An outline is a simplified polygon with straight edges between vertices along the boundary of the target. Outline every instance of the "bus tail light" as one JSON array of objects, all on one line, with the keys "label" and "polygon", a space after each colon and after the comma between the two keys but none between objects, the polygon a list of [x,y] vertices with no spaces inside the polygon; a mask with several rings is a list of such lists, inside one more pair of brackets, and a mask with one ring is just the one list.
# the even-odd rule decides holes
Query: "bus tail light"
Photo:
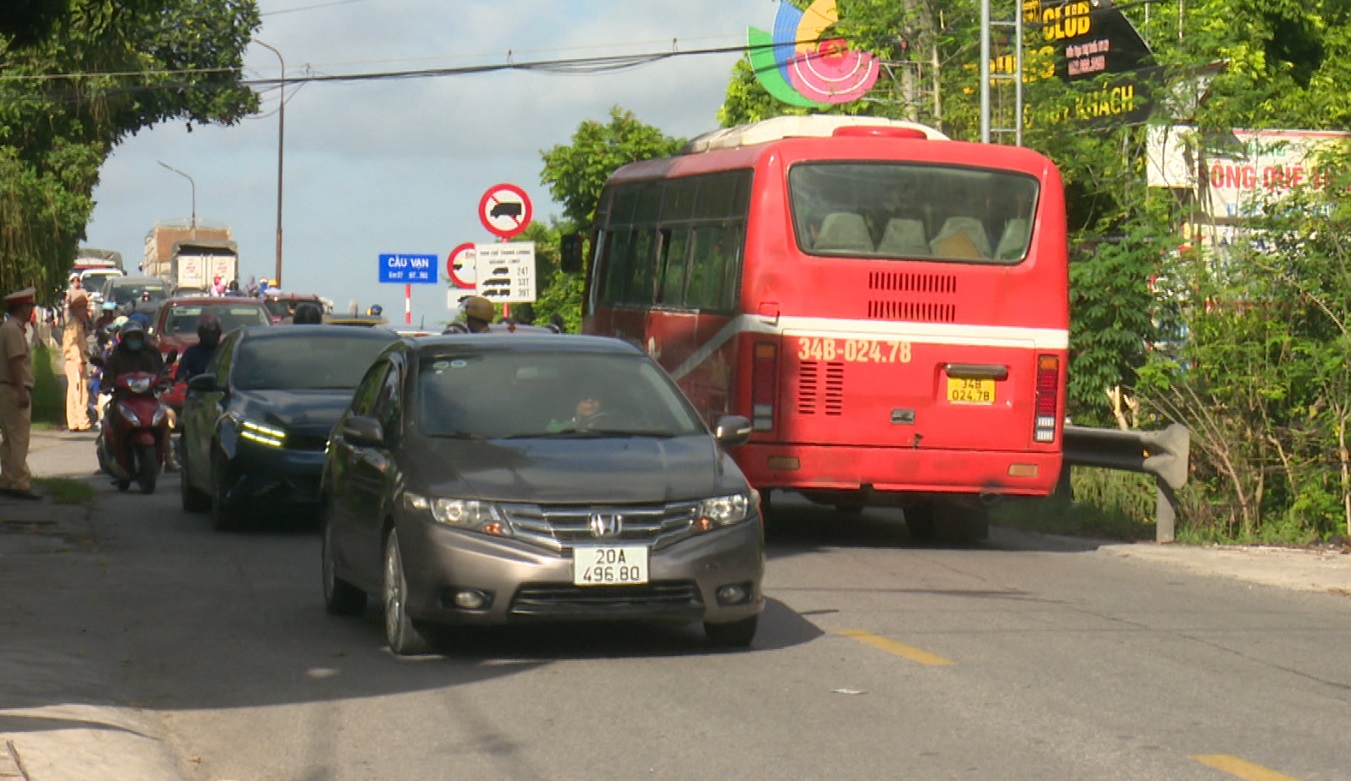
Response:
[{"label": "bus tail light", "polygon": [[1054,441],[1059,407],[1058,389],[1059,383],[1059,357],[1052,355],[1039,355],[1037,363],[1035,406],[1034,441],[1040,443],[1049,443]]},{"label": "bus tail light", "polygon": [[768,431],[773,429],[775,402],[777,398],[777,348],[775,344],[766,342],[756,342],[753,348],[752,385],[751,394],[753,431]]}]

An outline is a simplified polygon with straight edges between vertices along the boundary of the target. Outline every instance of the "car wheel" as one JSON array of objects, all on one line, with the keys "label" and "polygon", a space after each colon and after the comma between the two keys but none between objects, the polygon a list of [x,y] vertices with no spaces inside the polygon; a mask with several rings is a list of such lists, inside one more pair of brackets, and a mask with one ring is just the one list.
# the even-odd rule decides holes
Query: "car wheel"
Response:
[{"label": "car wheel", "polygon": [[182,466],[180,477],[180,489],[182,508],[188,512],[203,512],[209,510],[211,506],[211,497],[191,485],[189,465],[185,457],[181,462]]},{"label": "car wheel", "polygon": [[333,546],[331,526],[326,522],[323,527],[322,546],[322,572],[324,601],[327,612],[334,615],[360,615],[364,610],[367,599],[365,592],[336,575],[336,558]]},{"label": "car wheel", "polygon": [[730,648],[746,648],[751,645],[757,630],[758,616],[751,617],[727,623],[704,623],[704,631],[710,643],[715,646]]},{"label": "car wheel", "polygon": [[213,456],[210,474],[210,513],[213,526],[217,531],[230,531],[237,528],[238,520],[235,513],[228,505],[227,469],[218,456]]},{"label": "car wheel", "polygon": [[384,563],[383,593],[384,621],[387,641],[392,652],[401,656],[427,654],[430,650],[430,643],[407,613],[407,583],[402,563],[396,530],[391,530],[386,541]]}]

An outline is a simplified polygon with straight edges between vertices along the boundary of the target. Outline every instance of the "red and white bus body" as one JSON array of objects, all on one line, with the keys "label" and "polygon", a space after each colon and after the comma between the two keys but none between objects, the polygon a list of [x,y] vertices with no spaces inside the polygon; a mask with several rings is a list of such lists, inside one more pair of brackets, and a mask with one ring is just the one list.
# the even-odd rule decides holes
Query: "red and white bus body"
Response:
[{"label": "red and white bus body", "polygon": [[[1060,473],[1068,341],[1068,286],[1065,205],[1060,175],[1049,159],[1027,149],[919,137],[913,132],[838,130],[824,137],[794,137],[714,149],[626,165],[609,178],[599,206],[588,278],[584,330],[641,343],[669,371],[710,422],[727,413],[752,419],[753,437],[733,455],[758,489],[787,489],[842,506],[909,503],[938,495],[1047,496]],[[983,239],[968,229],[955,243],[947,227],[959,197],[1005,215],[1021,236]],[[847,215],[828,214],[813,234],[817,206]]]}]

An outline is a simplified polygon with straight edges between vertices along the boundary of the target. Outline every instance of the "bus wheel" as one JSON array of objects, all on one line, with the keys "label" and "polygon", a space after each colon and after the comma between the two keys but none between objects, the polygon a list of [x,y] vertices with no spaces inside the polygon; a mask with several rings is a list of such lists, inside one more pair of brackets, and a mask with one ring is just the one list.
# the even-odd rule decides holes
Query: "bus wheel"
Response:
[{"label": "bus wheel", "polygon": [[930,499],[926,499],[904,506],[904,517],[908,533],[913,542],[922,543],[932,541],[936,535],[935,508],[936,501]]},{"label": "bus wheel", "polygon": [[989,513],[987,505],[975,499],[952,500],[943,513],[941,533],[944,541],[960,545],[971,545],[989,537]]}]

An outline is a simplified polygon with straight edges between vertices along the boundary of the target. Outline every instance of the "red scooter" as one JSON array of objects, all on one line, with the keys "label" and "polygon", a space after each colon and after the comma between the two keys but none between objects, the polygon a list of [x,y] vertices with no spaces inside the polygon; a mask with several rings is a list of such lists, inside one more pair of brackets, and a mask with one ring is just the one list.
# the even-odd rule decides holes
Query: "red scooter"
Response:
[{"label": "red scooter", "polygon": [[102,470],[113,477],[119,490],[126,491],[134,479],[144,495],[153,493],[164,462],[170,423],[170,409],[159,397],[164,387],[162,378],[150,372],[129,372],[113,379],[113,397],[106,409],[96,443],[98,460]]}]

